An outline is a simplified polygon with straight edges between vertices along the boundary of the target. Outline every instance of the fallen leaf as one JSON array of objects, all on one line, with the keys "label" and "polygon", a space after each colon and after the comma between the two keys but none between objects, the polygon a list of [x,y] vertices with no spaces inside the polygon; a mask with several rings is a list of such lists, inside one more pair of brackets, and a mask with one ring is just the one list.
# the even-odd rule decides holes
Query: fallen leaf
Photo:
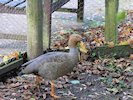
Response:
[{"label": "fallen leaf", "polygon": [[63,85],[61,84],[56,84],[55,87],[59,89],[63,88]]},{"label": "fallen leaf", "polygon": [[109,76],[111,76],[115,78],[117,78],[121,76],[120,74],[113,72],[114,73],[109,73]]},{"label": "fallen leaf", "polygon": [[19,86],[23,84],[18,82],[17,83],[13,83],[9,85],[10,88],[14,88]]},{"label": "fallen leaf", "polygon": [[32,97],[31,99],[30,97],[30,100],[34,100],[36,99]]},{"label": "fallen leaf", "polygon": [[109,48],[113,48],[115,46],[114,42],[108,42],[107,45]]},{"label": "fallen leaf", "polygon": [[130,57],[131,60],[133,60],[133,54],[131,54]]},{"label": "fallen leaf", "polygon": [[123,71],[129,72],[133,71],[133,67],[132,66],[127,68]]},{"label": "fallen leaf", "polygon": [[46,93],[43,93],[43,99],[45,100],[46,98]]},{"label": "fallen leaf", "polygon": [[120,82],[120,80],[116,78],[113,79],[113,84],[116,84]]},{"label": "fallen leaf", "polygon": [[106,89],[114,94],[116,94],[120,91],[116,88],[108,88]]},{"label": "fallen leaf", "polygon": [[98,70],[93,70],[92,73],[98,75],[100,74],[100,71]]},{"label": "fallen leaf", "polygon": [[128,72],[124,74],[127,76],[132,77],[133,77],[133,72]]},{"label": "fallen leaf", "polygon": [[133,38],[130,38],[129,40],[128,38],[128,42],[132,49],[133,47]]},{"label": "fallen leaf", "polygon": [[7,64],[9,59],[10,59],[6,54],[3,58],[3,62],[6,64]]},{"label": "fallen leaf", "polygon": [[84,53],[87,53],[88,51],[84,42],[81,41],[80,44],[80,51]]},{"label": "fallen leaf", "polygon": [[128,45],[129,44],[128,41],[122,41],[118,44],[121,45]]},{"label": "fallen leaf", "polygon": [[26,84],[26,85],[23,86],[26,91],[30,86]]},{"label": "fallen leaf", "polygon": [[74,96],[74,94],[70,91],[68,91],[68,95],[71,96],[69,95]]},{"label": "fallen leaf", "polygon": [[5,55],[1,55],[0,53],[0,57],[3,58],[4,56]]}]

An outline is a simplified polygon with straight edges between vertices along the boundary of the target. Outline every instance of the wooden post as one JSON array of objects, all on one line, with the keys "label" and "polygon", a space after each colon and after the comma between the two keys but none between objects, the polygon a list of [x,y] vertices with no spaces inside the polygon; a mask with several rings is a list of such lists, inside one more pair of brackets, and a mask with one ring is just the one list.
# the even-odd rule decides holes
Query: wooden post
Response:
[{"label": "wooden post", "polygon": [[118,35],[117,22],[117,14],[118,10],[119,0],[105,0],[105,8],[106,6],[105,11],[105,38],[106,42],[111,42],[111,41],[115,43],[116,44],[118,39]]},{"label": "wooden post", "polygon": [[77,21],[79,22],[83,22],[84,16],[84,0],[78,0],[78,4],[77,15]]},{"label": "wooden post", "polygon": [[43,13],[42,4],[42,0],[27,0],[27,6],[26,10],[27,16],[27,22],[28,26],[27,39],[28,44],[26,45],[28,45],[27,48],[28,59],[30,60],[42,54],[43,54],[43,45],[42,36],[43,20]]},{"label": "wooden post", "polygon": [[43,23],[43,50],[49,49],[51,44],[51,21],[52,7],[52,0],[44,0],[44,6],[43,10],[44,10],[43,14],[44,18]]}]

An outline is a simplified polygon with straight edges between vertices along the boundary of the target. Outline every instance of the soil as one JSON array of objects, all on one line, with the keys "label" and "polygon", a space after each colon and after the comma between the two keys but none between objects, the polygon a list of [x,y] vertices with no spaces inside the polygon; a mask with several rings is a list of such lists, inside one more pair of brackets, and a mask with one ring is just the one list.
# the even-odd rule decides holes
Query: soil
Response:
[{"label": "soil", "polygon": [[[125,69],[132,67],[133,63],[131,59],[125,58],[116,59],[117,65],[122,66],[122,69],[121,76],[117,76],[118,72],[114,72],[110,71],[106,68],[108,66],[107,65],[103,65],[104,62],[104,64],[108,63],[113,60],[111,59],[102,59],[104,60],[97,59],[89,61],[85,61],[79,64],[77,64],[79,65],[73,69],[75,70],[67,75],[66,75],[55,80],[55,90],[57,95],[61,97],[59,100],[132,100],[133,98],[133,75],[132,71],[129,75],[127,75],[128,71],[124,72]],[[41,79],[40,83],[40,87],[39,90],[36,86],[35,82],[36,76],[32,74],[28,74],[30,75],[17,76],[8,78],[5,82],[0,82],[0,100],[51,100],[50,91],[51,90],[50,86],[50,82],[46,81],[45,79]],[[109,85],[102,80],[100,80],[104,77],[107,77],[110,76],[115,80],[118,79],[117,81],[119,82],[115,83],[113,82],[115,81],[110,81],[113,86]],[[124,79],[124,85],[125,83],[126,87],[120,87],[120,85],[118,85],[122,78],[123,81]],[[114,89],[115,86],[118,91],[110,91],[107,89]],[[97,66],[95,65],[99,65],[99,67]],[[115,73],[114,75],[111,73]]]}]

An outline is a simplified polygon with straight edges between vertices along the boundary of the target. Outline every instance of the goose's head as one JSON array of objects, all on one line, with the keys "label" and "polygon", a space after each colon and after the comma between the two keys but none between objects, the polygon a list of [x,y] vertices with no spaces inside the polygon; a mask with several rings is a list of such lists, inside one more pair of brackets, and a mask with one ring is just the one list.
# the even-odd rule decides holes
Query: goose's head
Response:
[{"label": "goose's head", "polygon": [[82,39],[81,35],[77,34],[74,34],[70,35],[68,43],[69,48],[76,48],[78,43],[82,40]]},{"label": "goose's head", "polygon": [[86,50],[83,51],[87,51],[86,47],[85,48],[86,44],[85,46],[83,42],[84,39],[81,35],[77,34],[72,34],[69,38],[68,44],[69,48],[76,48],[78,43],[80,43],[80,49],[86,49]]}]

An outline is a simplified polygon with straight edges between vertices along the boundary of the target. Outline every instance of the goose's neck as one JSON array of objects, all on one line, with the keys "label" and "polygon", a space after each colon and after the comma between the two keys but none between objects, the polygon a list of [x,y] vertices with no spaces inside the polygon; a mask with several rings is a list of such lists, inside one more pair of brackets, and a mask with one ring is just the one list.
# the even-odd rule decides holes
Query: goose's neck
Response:
[{"label": "goose's neck", "polygon": [[76,55],[78,55],[79,51],[78,48],[68,48],[70,49],[69,53]]},{"label": "goose's neck", "polygon": [[78,60],[79,62],[79,52],[78,48],[70,48],[69,53],[70,57],[71,55],[72,63],[74,63],[74,65],[77,64]]}]

